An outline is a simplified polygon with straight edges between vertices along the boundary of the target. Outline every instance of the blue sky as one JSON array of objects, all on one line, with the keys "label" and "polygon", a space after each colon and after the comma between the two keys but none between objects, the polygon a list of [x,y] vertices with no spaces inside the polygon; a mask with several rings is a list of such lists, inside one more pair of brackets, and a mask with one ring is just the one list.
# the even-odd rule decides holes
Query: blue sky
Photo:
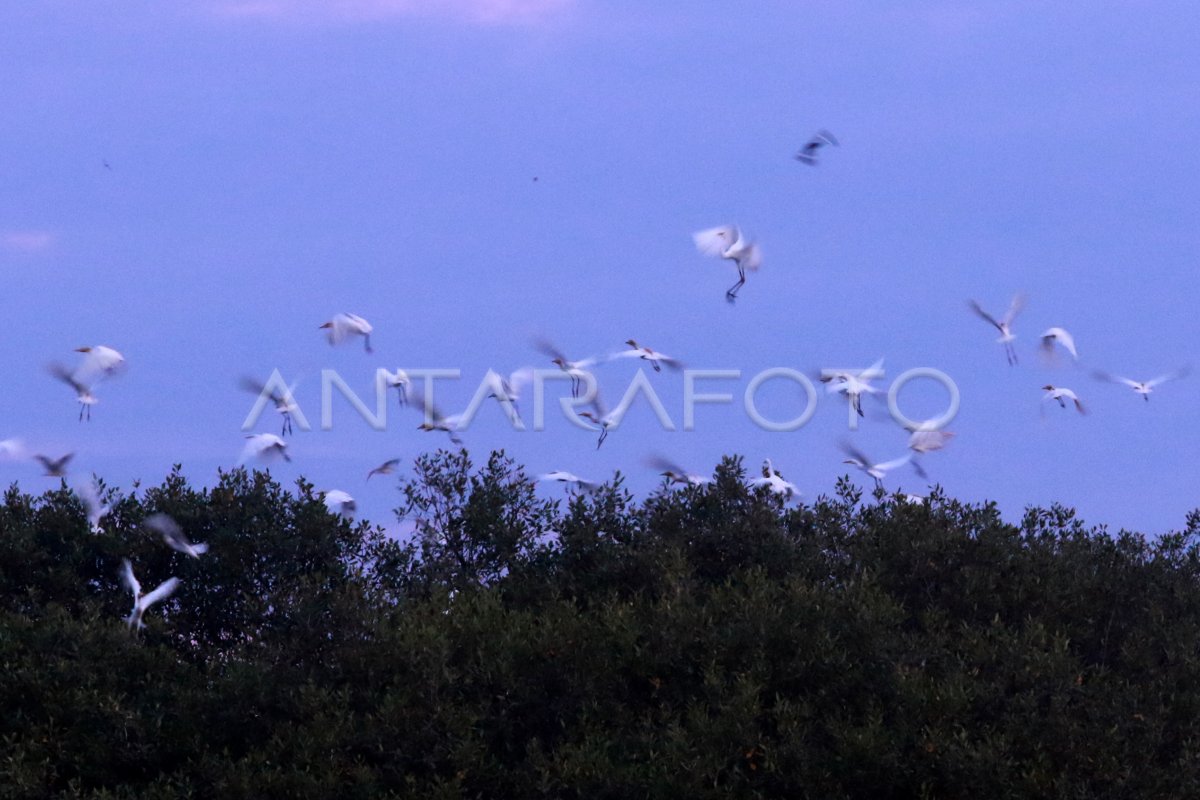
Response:
[{"label": "blue sky", "polygon": [[[319,419],[320,369],[334,369],[366,394],[376,367],[459,367],[465,378],[438,391],[447,412],[464,407],[485,371],[546,364],[528,340],[541,333],[575,356],[610,350],[631,336],[701,369],[862,367],[883,356],[889,373],[932,366],[953,377],[963,396],[952,447],[927,459],[930,476],[962,499],[994,499],[1012,517],[1028,504],[1069,503],[1088,520],[1157,533],[1179,526],[1196,501],[1200,464],[1193,455],[1200,375],[1164,387],[1150,402],[1087,377],[1090,367],[1146,378],[1198,361],[1198,290],[1197,17],[1189,3],[756,3],[734,12],[727,4],[566,0],[401,0],[217,2],[183,4],[51,2],[1,5],[0,254],[9,334],[1,354],[0,432],[48,454],[77,450],[76,478],[93,470],[112,484],[159,480],[175,461],[201,483],[236,462],[251,398],[235,386],[242,374],[299,378],[298,399],[311,420]],[[794,434],[759,431],[737,407],[700,409],[696,432],[661,432],[647,406],[636,405],[598,453],[591,434],[554,421],[544,433],[513,433],[492,407],[463,436],[478,458],[501,446],[535,472],[560,468],[599,478],[620,467],[640,493],[657,482],[641,461],[654,451],[701,470],[728,452],[772,461],[810,497],[829,490],[842,472],[845,407],[825,398],[813,422]],[[369,467],[446,443],[392,407],[387,431],[374,431],[340,404],[333,429],[296,435],[293,464],[272,467],[286,483],[299,475],[357,496],[363,516],[388,524],[398,499],[392,479],[362,483]],[[92,422],[79,425],[70,393],[43,370],[84,344],[116,346],[131,362],[127,374],[102,386]],[[766,257],[732,308],[722,300],[734,271],[694,252],[691,232],[733,221],[758,237]],[[993,332],[966,310],[969,297],[999,314],[1018,289],[1031,298],[1016,326],[1022,365],[1008,369]],[[316,327],[341,310],[372,321],[376,354],[326,345]],[[1054,324],[1075,333],[1084,367],[1046,367],[1035,356],[1037,333]],[[904,453],[905,434],[883,420],[869,420],[852,440],[880,461]],[[1039,413],[1040,385],[1050,382],[1078,390],[1092,414]],[[791,154],[819,127],[841,139],[815,169],[794,162]],[[763,409],[782,418],[798,410],[795,389],[773,384],[760,395]],[[55,485],[31,464],[3,463],[0,476],[34,490]],[[627,361],[597,372],[611,404],[637,368]],[[677,424],[682,421],[680,377],[652,376]],[[940,409],[938,392],[913,386],[911,416]],[[923,492],[922,482],[905,470],[888,487]]]}]

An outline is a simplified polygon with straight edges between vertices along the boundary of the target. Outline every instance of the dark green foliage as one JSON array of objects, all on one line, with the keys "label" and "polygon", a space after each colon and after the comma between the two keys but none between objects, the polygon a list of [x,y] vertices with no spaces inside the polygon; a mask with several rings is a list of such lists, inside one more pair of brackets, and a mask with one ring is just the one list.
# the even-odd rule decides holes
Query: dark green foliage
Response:
[{"label": "dark green foliage", "polygon": [[[288,492],[262,473],[226,472],[212,490],[193,490],[177,472],[140,496],[108,496],[113,511],[100,534],[90,532],[80,501],[65,486],[35,499],[11,487],[0,507],[0,797],[213,798],[547,797],[564,798],[1186,798],[1200,795],[1200,512],[1190,516],[1185,531],[1154,540],[1085,527],[1067,508],[1030,509],[1019,527],[1004,523],[993,506],[966,506],[937,494],[925,505],[879,496],[868,502],[846,481],[834,497],[788,509],[764,490],[748,490],[740,460],[725,460],[709,486],[662,490],[639,504],[614,480],[596,493],[542,501],[520,468],[498,453],[477,470],[462,451],[419,458],[397,511],[415,530],[403,542],[329,514],[306,483]],[[145,589],[175,574],[181,590],[147,614],[147,630],[133,634],[122,621],[132,603],[116,578],[121,557],[130,558]],[[142,521],[159,510],[176,518],[190,538],[212,548],[198,560],[170,550]]]}]

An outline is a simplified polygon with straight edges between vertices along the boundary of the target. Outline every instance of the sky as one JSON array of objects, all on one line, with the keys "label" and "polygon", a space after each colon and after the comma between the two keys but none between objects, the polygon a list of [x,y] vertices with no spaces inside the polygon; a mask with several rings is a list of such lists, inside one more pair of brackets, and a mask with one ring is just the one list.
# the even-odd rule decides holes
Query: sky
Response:
[{"label": "sky", "polygon": [[[951,446],[924,459],[931,480],[965,501],[993,500],[1015,522],[1027,505],[1070,504],[1089,522],[1159,534],[1179,527],[1200,502],[1196,420],[1200,374],[1162,386],[1150,401],[1089,376],[1097,368],[1141,380],[1200,362],[1198,136],[1199,20],[1190,2],[757,2],[749,4],[572,0],[197,0],[191,3],[48,1],[0,4],[0,176],[0,268],[8,333],[1,351],[0,433],[50,455],[76,451],[72,482],[94,472],[112,485],[157,484],[174,463],[201,485],[237,462],[253,397],[237,388],[240,376],[285,375],[314,430],[288,437],[294,462],[270,467],[285,485],[300,477],[358,498],[360,516],[390,526],[410,459],[449,442],[390,399],[385,430],[375,430],[335,394],[332,429],[320,431],[322,370],[334,370],[370,404],[377,367],[461,369],[461,381],[437,381],[436,403],[448,413],[464,408],[487,371],[550,366],[529,340],[545,335],[573,358],[617,350],[631,337],[699,369],[741,370],[742,380],[699,382],[702,390],[731,391],[738,403],[698,406],[694,431],[663,431],[648,404],[638,400],[604,444],[551,412],[545,431],[512,431],[499,407],[487,405],[462,437],[477,461],[501,447],[533,473],[561,469],[599,480],[619,469],[637,494],[652,492],[660,479],[644,462],[653,453],[706,472],[725,454],[741,454],[753,473],[766,457],[811,500],[849,471],[838,443],[848,440],[879,461],[903,455],[908,436],[875,404],[857,432],[848,431],[845,400],[822,395],[812,422],[791,433],[758,429],[739,402],[751,376],[766,368],[864,367],[884,357],[888,383],[908,368],[937,368],[952,379],[962,399]],[[79,422],[72,392],[46,372],[48,362],[76,363],[73,348],[102,343],[126,354],[127,372],[100,385],[91,422]],[[765,254],[732,306],[723,299],[736,271],[695,251],[693,231],[738,223]],[[1020,364],[1008,367],[994,331],[967,310],[970,298],[999,315],[1017,291],[1030,298],[1015,326]],[[341,311],[371,320],[375,353],[327,344],[317,327]],[[763,414],[783,420],[804,408],[799,386],[775,379],[756,396]],[[1076,335],[1081,363],[1044,363],[1037,351],[1038,334],[1059,325]],[[940,414],[947,397],[934,383],[911,383],[900,404],[912,418]],[[602,394],[613,406],[640,366],[624,359],[596,368]],[[31,462],[1,462],[0,480],[35,492],[58,485]],[[646,371],[677,428],[682,428],[683,376]],[[1074,388],[1090,412],[1085,417],[1041,403],[1046,383]],[[812,168],[792,156],[817,129],[838,137]],[[888,476],[887,488],[924,494],[926,484],[907,468]],[[399,475],[364,482],[369,468],[396,456],[406,465]],[[254,431],[279,432],[268,412]]]}]

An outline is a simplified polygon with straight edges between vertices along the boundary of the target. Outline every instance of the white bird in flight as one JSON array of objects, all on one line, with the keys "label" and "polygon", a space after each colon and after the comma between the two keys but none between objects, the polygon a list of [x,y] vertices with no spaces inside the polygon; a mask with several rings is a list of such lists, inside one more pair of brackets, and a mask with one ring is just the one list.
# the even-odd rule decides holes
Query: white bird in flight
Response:
[{"label": "white bird in flight", "polygon": [[616,427],[619,421],[615,411],[607,411],[597,390],[591,402],[591,410],[578,412],[578,416],[586,419],[598,426],[600,433],[597,443],[597,450],[601,447],[608,435],[610,429]]},{"label": "white bird in flight", "polygon": [[800,494],[798,488],[792,483],[784,479],[780,472],[774,467],[770,459],[766,459],[762,467],[762,477],[756,478],[750,481],[751,486],[755,487],[766,486],[772,493],[782,496],[786,501]]},{"label": "white bird in flight", "polygon": [[1047,384],[1041,388],[1047,393],[1043,397],[1043,402],[1052,400],[1057,402],[1060,407],[1066,408],[1067,401],[1072,402],[1079,413],[1083,415],[1087,413],[1083,405],[1075,392],[1070,389]]},{"label": "white bird in flight", "polygon": [[1157,386],[1169,381],[1185,377],[1190,373],[1190,367],[1185,367],[1173,372],[1145,381],[1138,381],[1114,375],[1101,371],[1096,371],[1092,373],[1096,379],[1124,385],[1130,387],[1135,393],[1140,395],[1148,402],[1149,396]]},{"label": "white bird in flight", "polygon": [[165,599],[175,592],[180,583],[177,577],[171,577],[164,581],[152,591],[144,595],[141,592],[141,586],[134,574],[130,560],[123,558],[120,576],[121,583],[130,591],[133,598],[133,607],[130,614],[125,620],[130,628],[136,627],[139,631],[144,628],[143,618],[145,613],[152,605]]},{"label": "white bird in flight", "polygon": [[102,501],[99,488],[95,481],[88,481],[79,488],[78,492],[85,508],[88,523],[93,533],[102,533],[100,522],[111,510],[109,506]]},{"label": "white bird in flight", "polygon": [[907,464],[911,464],[918,475],[924,479],[927,475],[921,467],[914,459],[914,453],[909,453],[902,457],[888,462],[875,463],[861,451],[844,441],[841,448],[850,457],[842,462],[854,466],[875,480],[877,486],[882,486],[882,482],[888,473]]},{"label": "white bird in flight", "polygon": [[457,434],[458,428],[463,419],[464,414],[444,415],[434,406],[426,404],[423,397],[417,395],[413,400],[413,404],[424,416],[424,420],[417,428],[425,432],[442,431],[448,433],[451,443],[462,446],[462,441]]},{"label": "white bird in flight", "polygon": [[572,397],[578,397],[582,381],[591,377],[590,368],[602,363],[605,359],[600,356],[594,356],[574,361],[567,358],[564,353],[548,340],[543,337],[538,337],[533,340],[534,347],[551,358],[551,362],[571,378]]},{"label": "white bird in flight", "polygon": [[344,517],[348,519],[353,517],[357,507],[355,499],[343,490],[326,490],[321,492],[323,501],[330,513]]},{"label": "white bird in flight", "polygon": [[630,339],[624,343],[632,349],[616,353],[612,358],[637,358],[649,362],[656,372],[661,372],[662,364],[674,370],[682,369],[683,365],[680,361],[650,348],[639,345],[636,340]]},{"label": "white bird in flight", "polygon": [[600,485],[598,482],[586,480],[572,473],[560,470],[542,474],[537,476],[537,481],[542,482],[556,482],[576,486],[580,489],[589,492],[595,491]]},{"label": "white bird in flight", "polygon": [[70,386],[76,394],[76,401],[80,404],[79,421],[90,420],[91,407],[97,403],[98,399],[94,394],[90,385],[84,382],[78,377],[79,371],[73,373],[60,364],[52,363],[48,367],[49,372],[56,378]]},{"label": "white bird in flight", "polygon": [[831,393],[845,393],[851,406],[859,416],[864,416],[861,400],[863,394],[877,394],[883,391],[872,385],[871,381],[884,375],[883,366],[884,360],[880,359],[869,367],[861,370],[824,370],[821,375],[820,380],[826,384],[826,392]]},{"label": "white bird in flight", "polygon": [[253,459],[263,461],[269,461],[275,458],[281,458],[288,463],[292,460],[287,451],[288,444],[279,436],[268,433],[246,434],[246,442],[238,462],[239,466]]},{"label": "white bird in flight", "polygon": [[712,478],[701,475],[697,473],[689,472],[677,464],[659,455],[652,455],[646,459],[646,464],[665,478],[669,484],[694,485],[701,485],[713,482]]},{"label": "white bird in flight", "polygon": [[511,404],[515,413],[519,414],[518,403],[526,387],[534,382],[535,372],[534,367],[522,367],[512,372],[509,376],[505,377],[490,369],[487,377],[495,389],[488,396],[495,399],[502,405]]},{"label": "white bird in flight", "polygon": [[1056,342],[1071,354],[1073,360],[1078,360],[1078,354],[1073,336],[1067,331],[1060,327],[1051,327],[1041,334],[1041,347],[1044,354],[1049,357],[1053,355]]},{"label": "white bird in flight", "polygon": [[1013,299],[1005,315],[998,320],[986,312],[973,300],[969,301],[970,308],[980,317],[998,329],[1001,335],[997,341],[1004,346],[1007,360],[1010,365],[1015,365],[1018,359],[1015,349],[1012,343],[1016,337],[1012,330],[1012,323],[1025,305],[1026,299],[1023,294],[1018,293]]},{"label": "white bird in flight", "polygon": [[193,558],[198,558],[209,550],[209,545],[205,543],[192,543],[186,536],[177,522],[167,514],[161,513],[156,513],[146,518],[145,525],[162,536],[164,543],[172,549]]},{"label": "white bird in flight", "polygon": [[15,438],[0,440],[0,459],[7,460],[20,460],[26,458],[26,450],[22,441]]},{"label": "white bird in flight", "polygon": [[904,426],[911,431],[908,447],[916,453],[922,454],[943,449],[957,434],[937,427],[938,420],[928,420]]},{"label": "white bird in flight", "polygon": [[327,330],[327,339],[331,345],[338,345],[354,336],[362,336],[364,340],[364,348],[366,353],[371,354],[373,350],[370,343],[370,338],[373,328],[364,318],[351,313],[339,313],[329,321],[321,325],[319,329]]},{"label": "white bird in flight", "polygon": [[[292,432],[292,414],[299,409],[292,396],[297,384],[292,384],[285,393],[273,388],[269,397],[275,409],[282,417],[282,423],[281,436],[285,436]],[[262,396],[266,390],[266,385],[256,379],[246,376],[240,380],[239,385],[242,389],[258,396]]]},{"label": "white bird in flight", "polygon": [[395,372],[390,372],[385,369],[381,369],[386,385],[397,389],[399,397],[399,403],[402,407],[407,405],[407,393],[411,383],[409,375],[402,369],[397,368]]},{"label": "white bird in flight", "polygon": [[762,259],[761,250],[757,244],[744,237],[740,228],[735,225],[725,225],[693,233],[693,238],[698,251],[707,256],[718,257],[733,261],[738,270],[739,280],[726,293],[726,298],[731,304],[736,300],[738,292],[746,280],[746,270],[755,271],[760,267]]}]

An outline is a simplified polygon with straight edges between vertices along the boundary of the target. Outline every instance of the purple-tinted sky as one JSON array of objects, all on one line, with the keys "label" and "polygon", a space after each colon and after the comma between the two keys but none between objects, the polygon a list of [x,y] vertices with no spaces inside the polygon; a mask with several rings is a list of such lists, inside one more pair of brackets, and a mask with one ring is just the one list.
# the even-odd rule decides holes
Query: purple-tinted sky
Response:
[{"label": "purple-tinted sky", "polygon": [[[925,462],[933,478],[962,499],[996,499],[1007,514],[1056,500],[1076,506],[1087,519],[1157,533],[1179,525],[1198,500],[1200,461],[1194,457],[1200,375],[1162,387],[1150,403],[1087,376],[1091,367],[1147,378],[1200,359],[1198,86],[1200,21],[1191,2],[757,3],[736,11],[726,4],[568,0],[215,0],[186,3],[50,1],[0,4],[0,176],[0,262],[8,334],[1,355],[0,432],[50,454],[78,450],[75,480],[93,470],[113,484],[159,480],[175,461],[201,483],[237,461],[251,397],[237,390],[238,376],[283,371],[311,421],[320,420],[320,369],[331,367],[366,394],[376,367],[459,367],[465,379],[438,388],[447,412],[463,408],[486,370],[545,364],[528,339],[544,333],[574,356],[610,350],[631,336],[701,369],[862,367],[883,356],[890,376],[915,366],[947,372],[963,393],[953,446]],[[759,431],[737,407],[701,407],[695,432],[661,432],[647,406],[636,405],[598,453],[594,436],[553,418],[546,432],[513,433],[491,405],[463,436],[477,457],[502,446],[534,471],[561,469],[601,478],[620,467],[641,492],[658,480],[641,462],[652,451],[704,470],[725,453],[743,453],[753,469],[767,456],[810,497],[829,490],[842,472],[845,405],[824,397],[814,422],[794,434]],[[394,479],[362,481],[370,466],[445,444],[445,435],[417,432],[418,415],[389,407],[388,430],[375,432],[340,402],[333,431],[298,433],[277,476],[350,491],[367,517],[390,524]],[[104,343],[124,351],[130,370],[102,387],[92,423],[78,424],[71,393],[43,370],[81,345]],[[766,260],[731,308],[722,299],[734,271],[694,252],[692,231],[737,221],[761,241]],[[1022,365],[1009,369],[991,331],[965,308],[968,297],[999,314],[1018,289],[1031,297],[1016,326]],[[340,310],[361,314],[375,325],[375,355],[326,345],[316,327]],[[1037,333],[1054,324],[1076,334],[1084,367],[1049,367],[1036,357]],[[902,455],[907,435],[883,420],[869,420],[852,440],[880,461]],[[1093,413],[1038,412],[1042,384],[1074,387]],[[791,155],[819,127],[841,139],[813,169]],[[797,413],[796,389],[775,383],[760,394],[762,410],[782,418]],[[1,463],[0,476],[34,490],[55,485],[32,464]],[[612,405],[638,365],[621,361],[597,372]],[[682,424],[681,378],[652,376],[677,425]],[[937,411],[939,393],[913,387],[912,415]],[[925,491],[913,472],[901,471],[888,487]]]}]

